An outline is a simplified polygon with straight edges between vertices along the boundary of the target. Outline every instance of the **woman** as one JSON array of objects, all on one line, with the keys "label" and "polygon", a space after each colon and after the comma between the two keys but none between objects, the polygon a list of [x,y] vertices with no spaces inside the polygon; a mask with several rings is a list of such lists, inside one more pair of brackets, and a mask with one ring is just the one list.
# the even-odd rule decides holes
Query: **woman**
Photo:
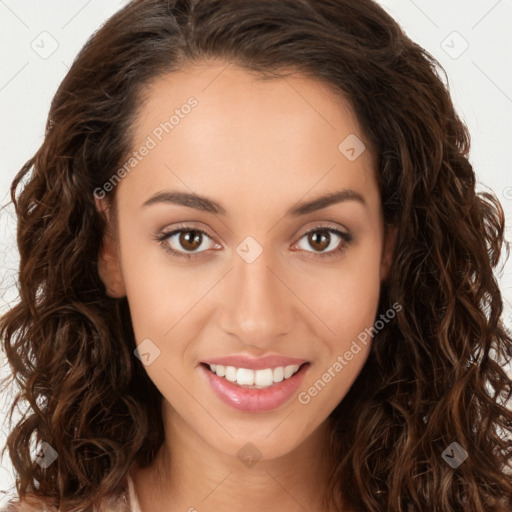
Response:
[{"label": "woman", "polygon": [[[433,58],[406,37],[395,22],[371,0],[242,0],[137,0],[118,12],[86,43],[52,102],[44,144],[15,177],[11,191],[19,221],[20,302],[0,320],[6,354],[30,409],[11,432],[7,445],[17,475],[18,509],[142,511],[206,510],[416,511],[508,511],[512,503],[510,412],[511,382],[503,368],[503,358],[512,358],[512,341],[501,322],[502,298],[493,273],[503,244],[504,214],[495,196],[475,193],[475,174],[468,160],[469,135],[456,113]],[[40,452],[32,457],[28,440],[35,434]]]}]

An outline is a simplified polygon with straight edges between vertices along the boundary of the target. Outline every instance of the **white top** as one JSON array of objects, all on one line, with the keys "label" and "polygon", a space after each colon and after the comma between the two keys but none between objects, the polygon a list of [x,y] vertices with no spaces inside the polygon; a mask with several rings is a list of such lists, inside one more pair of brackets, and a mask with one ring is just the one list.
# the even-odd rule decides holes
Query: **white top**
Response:
[{"label": "white top", "polygon": [[142,512],[140,506],[135,490],[134,482],[130,473],[128,470],[124,484],[124,492],[118,497],[107,498],[101,505],[100,510],[94,512]]},{"label": "white top", "polygon": [[142,512],[140,506],[135,490],[134,483],[129,471],[127,475],[128,491],[128,497],[130,509],[130,512]]}]

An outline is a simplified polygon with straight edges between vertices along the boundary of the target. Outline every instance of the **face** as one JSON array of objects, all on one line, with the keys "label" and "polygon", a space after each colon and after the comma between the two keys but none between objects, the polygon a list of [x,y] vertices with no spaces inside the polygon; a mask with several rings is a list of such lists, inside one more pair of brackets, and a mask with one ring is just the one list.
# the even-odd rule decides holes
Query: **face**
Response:
[{"label": "face", "polygon": [[[118,250],[106,239],[99,270],[112,296],[127,295],[138,349],[148,375],[164,396],[165,423],[177,425],[206,445],[226,455],[234,455],[249,441],[258,448],[263,458],[272,459],[290,452],[323,426],[328,415],[345,396],[366,361],[372,340],[360,334],[374,325],[381,282],[386,273],[385,256],[391,252],[385,240],[374,158],[349,105],[322,83],[299,76],[263,81],[234,66],[206,64],[159,78],[148,91],[135,127],[134,160],[128,162],[116,190]],[[331,202],[319,199],[327,196],[335,197]]]}]

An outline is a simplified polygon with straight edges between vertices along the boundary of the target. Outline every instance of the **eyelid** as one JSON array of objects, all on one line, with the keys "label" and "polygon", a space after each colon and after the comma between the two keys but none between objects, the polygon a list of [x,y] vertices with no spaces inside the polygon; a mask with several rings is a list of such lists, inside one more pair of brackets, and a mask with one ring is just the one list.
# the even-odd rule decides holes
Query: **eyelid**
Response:
[{"label": "eyelid", "polygon": [[338,232],[349,235],[349,231],[345,228],[344,228],[337,224],[334,224],[328,221],[318,221],[310,227],[300,232],[301,234],[297,237],[300,239],[307,234],[323,229]]}]

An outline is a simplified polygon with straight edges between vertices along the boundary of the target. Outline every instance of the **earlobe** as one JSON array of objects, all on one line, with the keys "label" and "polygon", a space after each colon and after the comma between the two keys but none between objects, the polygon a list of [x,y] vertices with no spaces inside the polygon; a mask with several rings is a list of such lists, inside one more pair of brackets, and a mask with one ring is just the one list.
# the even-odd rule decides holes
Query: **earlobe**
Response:
[{"label": "earlobe", "polygon": [[111,221],[108,207],[96,198],[96,205],[99,211],[103,211],[106,217],[107,224],[107,228],[103,236],[102,244],[99,250],[98,259],[98,274],[105,286],[107,296],[114,298],[121,298],[126,296],[126,292],[117,249],[114,237],[111,232],[110,225]]},{"label": "earlobe", "polygon": [[381,265],[381,279],[386,280],[389,274],[390,269],[393,261],[393,255],[397,237],[397,228],[386,228],[385,233],[385,237]]},{"label": "earlobe", "polygon": [[107,295],[113,298],[120,298],[125,296],[126,292],[114,240],[112,238],[110,234],[106,233],[103,240],[102,246],[100,249],[98,260],[98,273],[105,286]]}]

